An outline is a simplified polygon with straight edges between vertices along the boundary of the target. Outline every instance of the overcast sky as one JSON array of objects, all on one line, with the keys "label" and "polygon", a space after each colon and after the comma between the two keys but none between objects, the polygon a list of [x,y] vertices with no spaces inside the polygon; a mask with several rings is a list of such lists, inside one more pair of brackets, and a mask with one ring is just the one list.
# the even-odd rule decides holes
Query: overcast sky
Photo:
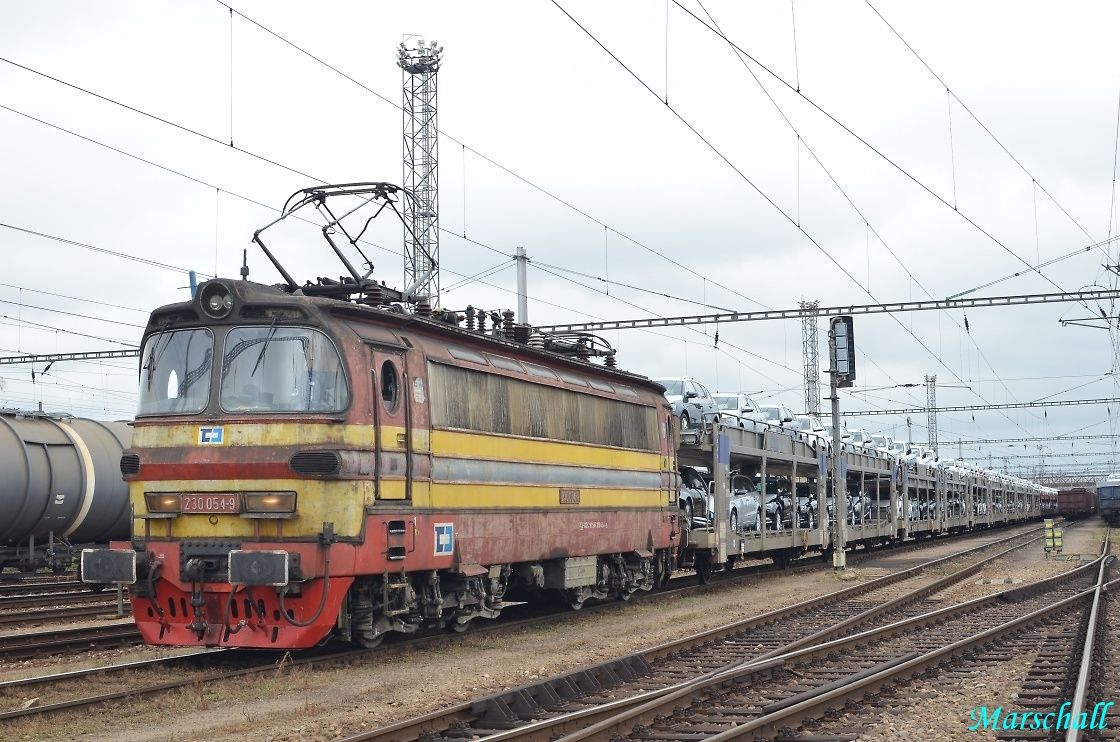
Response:
[{"label": "overcast sky", "polygon": [[[703,313],[706,305],[731,309],[788,308],[807,298],[831,305],[945,297],[1024,271],[973,296],[1037,293],[1109,284],[1107,244],[1032,272],[1023,269],[1108,239],[1117,232],[1112,208],[1120,61],[1113,38],[1120,10],[1115,3],[817,1],[675,3],[562,0],[560,4],[652,90],[652,94],[549,0],[529,2],[292,3],[232,0],[238,16],[217,2],[45,2],[0,4],[0,246],[0,353],[51,353],[135,346],[150,309],[188,296],[185,268],[235,277],[247,247],[252,280],[270,283],[280,278],[248,241],[293,191],[314,184],[293,169],[327,182],[401,179],[401,76],[395,50],[406,33],[437,40],[446,50],[439,83],[442,286],[508,261],[509,268],[445,293],[445,307],[515,308],[512,250],[522,244],[530,255],[530,320],[538,324]],[[1113,397],[1112,346],[1104,330],[1061,326],[1058,319],[1090,316],[1085,306],[1056,304],[1016,309],[981,309],[958,311],[857,317],[859,394],[842,396],[844,410],[924,406],[924,388],[888,388],[938,374],[940,405]],[[713,328],[609,332],[623,368],[652,376],[691,375],[722,391],[746,390],[804,411],[800,321],[721,325],[716,347]],[[59,363],[33,383],[29,366],[0,366],[0,406],[59,410],[101,418],[132,416],[137,363]],[[941,440],[1117,433],[1104,406],[941,414]],[[296,223],[274,237],[281,258],[299,280],[341,272],[315,229]],[[402,281],[400,224],[384,219],[370,231],[377,276],[393,286]],[[1110,440],[1047,443],[1048,463],[1107,462]],[[1037,444],[965,446],[966,455],[1009,459],[1012,468],[1039,463]],[[906,438],[905,417],[865,417],[848,422]],[[19,231],[28,230],[146,259],[155,266]],[[696,18],[717,26],[752,58],[744,60]],[[369,90],[304,55],[276,35],[318,57]],[[925,414],[916,414],[912,437],[926,439]],[[690,303],[618,286],[611,280],[673,295]],[[106,97],[171,123],[159,121],[92,95]],[[932,70],[906,48],[876,9]]]}]

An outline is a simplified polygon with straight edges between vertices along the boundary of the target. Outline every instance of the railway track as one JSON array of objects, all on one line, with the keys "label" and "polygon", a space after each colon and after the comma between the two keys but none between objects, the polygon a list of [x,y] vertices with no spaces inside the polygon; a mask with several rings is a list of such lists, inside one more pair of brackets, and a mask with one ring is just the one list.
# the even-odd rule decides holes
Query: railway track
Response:
[{"label": "railway track", "polygon": [[[6,594],[0,593],[0,626],[74,619],[118,614],[120,609],[115,592],[91,592],[84,584],[70,583],[6,586],[19,589]],[[125,601],[122,615],[128,615],[132,607]]]},{"label": "railway track", "polygon": [[[103,616],[116,613],[116,602],[109,602],[109,593],[81,592],[86,587],[81,583],[71,581],[55,583],[68,592],[60,592],[52,587],[49,593],[42,592],[51,583],[0,586],[0,591],[5,587],[13,588],[15,593],[6,597],[0,592],[0,608],[21,605],[33,605],[43,603],[43,596],[49,595],[51,600],[92,603],[87,607],[52,607],[24,613],[0,613],[0,626],[48,620],[56,620]],[[659,596],[683,596],[717,588],[729,582],[753,577],[778,574],[785,575],[824,569],[828,566],[817,556],[804,556],[785,567],[771,563],[753,564],[714,574],[711,585],[684,586],[694,578],[683,575],[672,580],[670,584],[677,585],[674,589],[653,594]],[[14,659],[101,648],[103,644],[97,641],[85,642],[79,635],[73,644],[66,641],[68,629],[24,633],[25,641],[13,649],[14,654],[10,654],[7,648],[8,640],[0,634],[0,659],[10,658]],[[930,541],[913,541],[886,549],[863,550],[853,553],[849,559],[853,564],[885,554],[900,555],[942,543],[943,539]],[[140,636],[138,630],[130,635],[134,643],[139,643]],[[33,651],[31,645],[40,636],[39,651]],[[610,605],[595,602],[587,607]],[[126,614],[131,612],[131,606],[125,603]],[[110,646],[120,646],[121,642]]]},{"label": "railway track", "polygon": [[[1020,692],[1030,706],[1054,708],[1066,699],[1071,699],[1070,717],[1076,718],[1083,713],[1092,714],[1098,702],[1113,700],[1120,684],[1120,587],[1113,587],[1114,583],[1105,588],[1097,588],[1083,625],[1069,655],[1076,660],[1076,672],[1063,677],[1047,677],[1052,667],[1032,667],[1031,683]],[[1105,708],[1101,724],[1095,729],[1072,730],[1064,737],[1068,742],[1082,740],[1110,740],[1120,738],[1120,712],[1114,706]],[[1065,693],[1062,699],[1050,698],[1045,683],[1063,680],[1062,686]]]},{"label": "railway track", "polygon": [[[721,684],[727,672],[747,672],[768,677],[795,652],[831,655],[855,632],[890,631],[902,621],[943,623],[949,610],[960,610],[960,605],[942,609],[943,602],[929,600],[932,595],[964,580],[985,565],[1033,542],[1018,537],[1001,541],[1022,541],[934,580],[926,574],[987,547],[977,547],[801,603],[652,648],[641,653],[459,705],[346,739],[350,742],[393,741],[479,738],[553,740],[622,714],[636,714],[636,727],[669,714],[682,702],[681,684],[696,683],[698,695],[711,684]],[[1076,580],[1089,581],[1089,568],[1081,567],[1060,576],[1002,593],[1003,597],[1025,595],[1031,590],[1074,590],[1063,585]],[[621,734],[625,723],[617,720],[591,734],[603,733],[602,739]],[[973,610],[998,603],[999,597],[960,604]],[[699,730],[691,730],[684,738],[697,738]],[[934,608],[942,610],[939,616],[927,618]]]},{"label": "railway track", "polygon": [[101,649],[137,643],[140,637],[139,632],[131,622],[114,622],[116,623],[6,634],[0,635],[0,659],[10,660],[36,657],[94,648]]},{"label": "railway track", "polygon": [[[31,708],[0,712],[0,721],[68,709],[84,707],[115,700],[151,695],[175,688],[276,670],[278,662],[287,667],[336,663],[370,655],[396,645],[413,649],[428,644],[434,645],[446,641],[446,635],[434,634],[406,637],[373,650],[355,649],[309,654],[294,660],[286,656],[270,655],[262,662],[260,652],[241,652],[237,650],[215,650],[180,656],[154,659],[0,682],[0,694],[11,688],[26,688],[71,681],[85,681],[99,675],[143,669],[174,670],[179,677],[173,680],[116,692],[81,696],[42,704]],[[664,599],[719,590],[735,581],[729,577],[739,578],[780,571],[786,574],[801,569],[819,569],[820,559],[807,559],[805,564],[781,571],[771,564],[742,568],[704,585],[696,584],[693,576],[674,577],[672,589],[646,595],[644,599]],[[1018,541],[1024,544],[1037,540],[1037,528],[978,545],[920,566],[917,571],[981,550]],[[477,633],[497,634],[540,624],[555,619],[555,612],[504,621],[473,631]],[[208,672],[183,666],[196,661],[202,655],[202,661],[223,663],[224,667]],[[614,603],[588,604],[583,611],[606,610],[618,605]],[[904,553],[916,547],[899,547],[891,550],[891,555]],[[73,639],[81,646],[90,639],[77,634]],[[844,592],[856,593],[866,586],[859,585]],[[0,640],[0,657],[6,656],[4,644]],[[26,641],[17,651],[31,651]],[[875,551],[865,556],[880,556],[883,552]],[[82,683],[80,690],[88,691],[88,683]],[[54,646],[63,648],[67,645],[60,641]]]},{"label": "railway track", "polygon": [[53,576],[48,580],[23,581],[14,583],[0,581],[0,600],[11,596],[30,595],[45,592],[89,592],[89,587],[70,576]]},{"label": "railway track", "polygon": [[[18,624],[23,624],[117,615],[120,610],[115,600],[111,602],[91,602],[85,605],[67,606],[48,608],[39,608],[28,611],[18,611],[0,614],[0,626],[8,626]],[[131,615],[131,605],[126,602],[123,607],[122,617]],[[101,601],[106,600],[102,596]],[[4,652],[0,651],[0,657]]]}]

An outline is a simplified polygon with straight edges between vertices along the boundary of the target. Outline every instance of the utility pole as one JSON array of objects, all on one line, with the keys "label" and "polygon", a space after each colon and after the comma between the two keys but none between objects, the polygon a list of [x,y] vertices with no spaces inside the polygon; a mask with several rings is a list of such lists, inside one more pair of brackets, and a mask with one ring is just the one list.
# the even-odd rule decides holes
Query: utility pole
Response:
[{"label": "utility pole", "polygon": [[936,459],[938,451],[936,396],[936,375],[926,375],[925,380],[927,395],[927,420],[929,446],[933,451]]},{"label": "utility pole", "polygon": [[819,417],[821,409],[818,328],[818,318],[816,313],[820,302],[815,300],[811,301],[801,300],[799,306],[804,313],[802,320],[803,353],[805,380],[804,386],[805,396],[805,409],[807,413]]},{"label": "utility pole", "polygon": [[836,540],[833,545],[833,569],[846,569],[847,494],[846,475],[843,464],[845,454],[842,445],[840,422],[838,388],[852,386],[855,379],[854,352],[854,340],[852,318],[841,316],[832,319],[829,334],[831,413],[833,429],[832,472],[834,503],[835,532]]},{"label": "utility pole", "polygon": [[907,442],[908,446],[913,446],[912,423],[911,417],[908,414],[906,418],[907,432]]},{"label": "utility pole", "polygon": [[399,44],[398,63],[403,75],[403,147],[404,153],[403,186],[412,195],[402,198],[402,214],[404,225],[404,293],[407,300],[427,299],[431,305],[438,306],[440,297],[439,272],[438,176],[437,74],[443,49],[434,42],[426,45],[424,39],[419,39],[415,48]]},{"label": "utility pole", "polygon": [[524,246],[517,246],[515,249],[515,256],[517,275],[518,311],[517,321],[521,324],[528,324],[527,293],[527,271],[526,269],[528,260]]}]

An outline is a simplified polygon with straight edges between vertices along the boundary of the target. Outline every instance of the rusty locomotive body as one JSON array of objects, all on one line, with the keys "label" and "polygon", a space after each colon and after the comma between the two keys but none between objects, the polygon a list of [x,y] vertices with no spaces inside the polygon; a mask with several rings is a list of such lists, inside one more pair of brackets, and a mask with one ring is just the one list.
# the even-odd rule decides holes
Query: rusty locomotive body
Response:
[{"label": "rusty locomotive body", "polygon": [[213,280],[200,286],[196,299],[155,310],[145,332],[141,360],[140,406],[131,447],[121,459],[133,510],[132,540],[84,555],[83,570],[110,580],[130,582],[134,616],[147,643],[294,648],[310,647],[332,636],[374,646],[387,633],[435,626],[461,631],[476,617],[495,617],[511,596],[560,595],[577,609],[588,597],[625,599],[666,579],[680,540],[673,419],[658,385],[638,376],[515,342],[498,330],[474,331],[425,317],[243,282]]}]

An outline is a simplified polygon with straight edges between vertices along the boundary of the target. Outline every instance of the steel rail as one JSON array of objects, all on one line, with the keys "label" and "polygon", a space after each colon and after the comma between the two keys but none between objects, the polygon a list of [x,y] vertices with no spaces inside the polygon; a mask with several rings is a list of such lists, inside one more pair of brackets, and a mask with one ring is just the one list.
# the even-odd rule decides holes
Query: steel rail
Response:
[{"label": "steel rail", "polygon": [[85,648],[107,644],[115,646],[122,643],[138,641],[140,633],[132,622],[106,625],[65,628],[42,632],[28,632],[0,635],[0,657],[10,659],[57,653],[76,647]]},{"label": "steel rail", "polygon": [[873,690],[895,681],[908,678],[979,646],[1010,634],[1026,625],[1044,620],[1054,614],[1074,607],[1077,602],[1089,602],[1092,606],[1094,597],[1102,590],[1105,571],[1102,558],[1098,583],[1092,588],[994,627],[882,670],[870,676],[855,678],[839,686],[815,694],[810,691],[804,700],[708,738],[705,742],[728,742],[746,737],[753,738],[777,730],[780,725],[788,725],[798,720],[819,715],[823,708],[834,706],[839,702],[856,699]]},{"label": "steel rail", "polygon": [[103,592],[97,593],[86,590],[75,590],[66,592],[43,592],[31,594],[0,596],[0,610],[41,606],[45,604],[74,604],[104,602],[115,600],[115,592]]},{"label": "steel rail", "polygon": [[[802,601],[796,604],[658,645],[632,656],[637,661],[646,662],[676,654],[683,650],[718,641],[758,626],[778,623],[823,605],[844,600],[916,576],[921,572],[982,550],[1030,535],[1029,531],[973,547],[873,580]],[[404,720],[390,726],[344,738],[344,742],[388,742],[420,739],[425,732],[438,732],[455,724],[468,723],[477,716],[475,700],[422,716]],[[637,703],[670,692],[671,688],[653,691],[567,716],[540,722],[533,726],[532,739],[548,740],[555,735],[557,726],[572,722],[587,723],[589,717],[631,708]],[[790,649],[784,646],[749,661],[768,667],[781,662],[769,659]],[[875,607],[858,615],[860,621],[844,620],[846,626],[871,620],[882,613]],[[493,741],[518,737],[518,729],[488,738]],[[914,591],[913,600],[919,600],[929,593],[927,585]],[[957,579],[964,579],[983,563],[963,569]],[[595,672],[602,664],[569,673]],[[988,558],[985,562],[1004,556],[1010,549]],[[515,689],[499,696],[514,695],[525,689]],[[1021,548],[1037,540],[1033,538],[1014,548]],[[728,668],[718,668],[705,676],[724,671]],[[892,601],[894,607],[901,605],[901,601]]]},{"label": "steel rail", "polygon": [[[66,607],[37,609],[29,611],[22,611],[0,614],[0,626],[7,626],[24,623],[99,616],[118,613],[118,604],[114,602],[108,602],[89,605],[82,605]],[[131,604],[126,602],[124,606],[124,614],[118,617],[123,617],[131,614]]]},{"label": "steel rail", "polygon": [[73,588],[80,588],[89,591],[89,587],[73,579],[73,573],[66,575],[52,575],[47,579],[39,578],[21,579],[15,575],[0,575],[0,595],[8,595],[25,594],[39,590],[67,590]]},{"label": "steel rail", "polygon": [[[753,675],[767,672],[784,665],[822,660],[830,655],[874,642],[905,634],[913,629],[944,624],[955,618],[1005,601],[1013,602],[1054,589],[1092,569],[1100,562],[1100,558],[1092,562],[1038,581],[949,606],[882,626],[869,629],[858,634],[799,649],[764,660],[752,660],[727,668],[724,672],[706,679],[694,678],[668,688],[644,694],[643,699],[651,699],[638,708],[627,709],[627,700],[623,699],[610,706],[623,712],[561,738],[536,735],[519,735],[515,732],[493,735],[482,738],[481,742],[498,742],[526,737],[533,739],[553,739],[562,742],[574,742],[618,729],[621,724],[631,727],[672,711],[676,707],[715,686],[734,681],[741,682]],[[913,658],[915,654],[908,654],[884,664],[880,669],[899,665]],[[571,714],[572,721],[588,718],[596,709]],[[846,679],[850,682],[870,675],[865,671]],[[788,700],[774,704],[775,709],[793,706]],[[840,687],[837,683],[829,683],[828,689]],[[533,731],[545,731],[540,727]]]},{"label": "steel rail", "polygon": [[[1078,678],[1070,712],[1070,719],[1077,719],[1084,709],[1091,680],[1093,660],[1097,647],[1097,630],[1105,575],[1112,560],[1109,556],[1111,529],[1108,529],[1104,538],[1100,567],[1100,572],[1094,592],[1087,626],[1082,655],[1080,660]],[[1072,725],[1065,736],[1066,742],[1079,742],[1083,730]]]},{"label": "steel rail", "polygon": [[[274,670],[277,664],[270,662],[251,667],[179,679],[144,687],[82,697],[0,713],[0,721],[89,706],[109,701],[143,697],[182,687]],[[97,675],[177,664],[205,655],[236,651],[236,648],[213,648],[188,654],[142,660],[16,679],[0,682],[0,689],[19,686],[25,687],[86,678]],[[823,569],[828,566],[810,557],[800,561],[816,563],[796,565],[792,568],[779,568],[775,565],[761,565],[737,569],[728,574],[735,579],[773,573],[786,575],[809,569]],[[650,594],[647,598],[679,597],[683,595],[715,591],[732,584],[732,580],[717,577],[710,583],[703,585],[690,585]],[[299,658],[286,665],[327,664],[369,655],[380,650],[354,649],[324,656]],[[496,624],[477,631],[473,635],[494,633],[532,626],[555,618],[555,613]],[[423,635],[416,637],[408,637],[391,645],[400,648],[415,649],[425,644],[443,641],[444,637],[437,635]],[[927,541],[910,541],[890,553],[897,554],[916,549],[920,551],[931,544]],[[1025,531],[974,548],[981,549],[1029,535],[1032,531]],[[590,604],[584,610],[602,610],[619,604],[606,602]],[[683,582],[693,578],[685,574],[673,580]],[[884,552],[870,552],[865,557],[879,556]],[[952,555],[929,563],[934,564],[954,557]]]},{"label": "steel rail", "polygon": [[[870,641],[945,622],[952,617],[995,604],[1011,596],[1027,595],[1049,589],[1090,569],[1093,564],[1086,564],[1046,579],[929,612],[844,637],[821,640],[842,630],[838,627],[815,634],[812,641],[807,637],[745,661],[734,662],[716,670],[671,686],[550,720],[545,720],[519,730],[482,737],[482,742],[503,742],[514,739],[539,741],[576,742],[614,733],[623,725],[627,728],[671,712],[682,702],[686,702],[713,687],[799,661],[822,659],[838,651],[852,648]],[[985,563],[1001,557],[1025,544],[1005,551],[947,577],[956,577],[954,582],[965,578]],[[906,599],[917,600],[931,593],[928,585],[893,601],[895,609]],[[869,618],[889,612],[877,607],[869,612]],[[560,737],[557,732],[574,725],[580,728]],[[940,590],[951,583],[942,578]]]},{"label": "steel rail", "polygon": [[[276,670],[279,666],[274,661],[250,667],[221,671],[164,682],[144,687],[82,697],[15,710],[0,712],[0,721],[88,706],[115,700],[142,697],[186,686],[218,681]],[[237,649],[219,647],[191,653],[43,675],[0,682],[0,690],[7,687],[40,685],[62,681],[86,678],[95,675],[180,663],[206,655],[231,652]],[[285,667],[335,663],[371,655],[385,648],[364,649],[356,648],[320,655],[298,658],[283,663]],[[475,636],[524,628],[555,618],[555,612],[543,615],[501,623],[473,632]],[[688,585],[652,594],[648,597],[672,597],[716,590],[731,581],[725,579],[702,585]],[[446,637],[435,634],[405,637],[391,646],[412,650],[425,645],[444,641]],[[618,604],[605,602],[588,605],[584,610],[604,609]],[[740,570],[740,576],[754,575],[754,570]],[[685,576],[676,579],[682,582],[693,578]]]}]

